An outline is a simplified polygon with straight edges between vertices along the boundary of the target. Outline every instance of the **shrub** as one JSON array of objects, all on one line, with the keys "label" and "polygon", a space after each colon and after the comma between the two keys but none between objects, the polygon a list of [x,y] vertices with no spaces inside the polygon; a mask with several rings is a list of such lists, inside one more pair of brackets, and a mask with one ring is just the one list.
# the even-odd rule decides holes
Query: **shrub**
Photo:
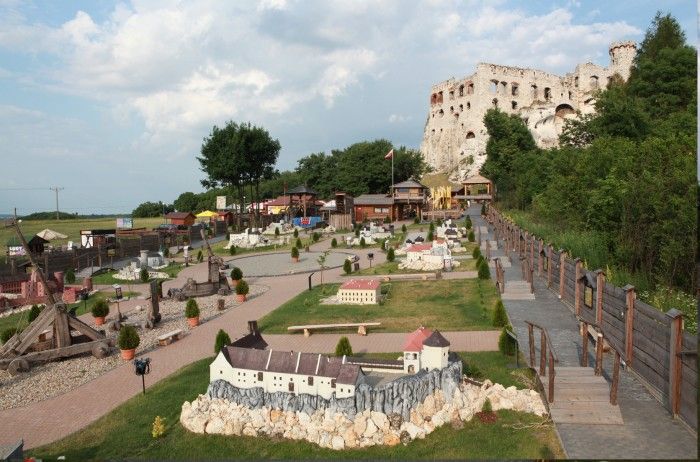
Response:
[{"label": "shrub", "polygon": [[508,335],[507,330],[512,330],[509,325],[503,327],[500,334],[498,342],[499,350],[502,354],[509,356],[513,356],[515,353],[516,347],[514,339]]},{"label": "shrub", "polygon": [[30,323],[32,322],[38,317],[42,310],[40,309],[38,305],[34,304],[31,308],[28,315],[28,322]]},{"label": "shrub", "polygon": [[318,242],[318,241],[320,238],[320,234],[318,232],[314,232],[312,235],[312,238],[313,242]]},{"label": "shrub", "polygon": [[469,216],[467,216],[465,220],[465,224],[464,225],[466,229],[471,229],[472,227],[472,222]]},{"label": "shrub", "polygon": [[493,412],[492,405],[492,404],[489,398],[486,398],[486,399],[483,404],[482,408],[482,412],[486,413],[490,413]]},{"label": "shrub", "polygon": [[17,333],[20,332],[16,327],[11,327],[4,329],[0,334],[0,339],[4,345],[4,343],[5,343]]},{"label": "shrub", "polygon": [[357,227],[355,231],[355,236],[358,237],[360,236],[360,227]]},{"label": "shrub", "polygon": [[415,217],[414,218],[414,224],[419,224],[420,222],[420,220],[418,216],[417,216]]},{"label": "shrub", "polygon": [[302,243],[300,239],[301,238],[297,238],[295,243],[295,247],[299,249],[300,248],[302,248]]},{"label": "shrub", "polygon": [[94,304],[91,310],[93,317],[106,317],[109,313],[110,310],[107,301],[103,299],[98,299]]},{"label": "shrub", "polygon": [[170,252],[169,247],[165,246],[163,250],[163,255],[166,259],[167,258],[170,256]]},{"label": "shrub", "polygon": [[336,248],[337,246],[337,239],[334,237],[331,242],[331,246],[332,248]]},{"label": "shrub", "polygon": [[275,231],[274,233],[277,238],[280,234],[279,227],[275,227]]},{"label": "shrub", "polygon": [[387,258],[386,256],[387,261],[392,262],[395,260],[395,253],[393,248],[391,247],[390,247],[387,252]]},{"label": "shrub", "polygon": [[344,336],[340,338],[335,350],[335,356],[341,357],[345,355],[350,357],[353,353],[349,340],[347,337]]},{"label": "shrub", "polygon": [[229,255],[235,255],[236,253],[236,247],[235,245],[231,245],[229,249]]},{"label": "shrub", "polygon": [[294,246],[296,247],[292,247],[291,252],[291,257],[294,258],[299,258],[299,252],[298,247]]},{"label": "shrub", "polygon": [[241,280],[243,276],[242,271],[240,268],[236,267],[234,267],[231,271],[230,275],[231,279],[236,280]]},{"label": "shrub", "polygon": [[484,204],[482,204],[481,209],[481,215],[484,216],[486,215],[486,205]]},{"label": "shrub", "polygon": [[360,245],[363,249],[366,245],[366,242],[364,237],[361,237],[360,240]]},{"label": "shrub", "polygon": [[192,298],[191,298],[187,301],[185,309],[185,314],[186,318],[195,318],[199,316],[200,315],[200,311],[197,302]]},{"label": "shrub", "polygon": [[386,216],[383,221],[383,223],[387,224],[391,223],[390,217]]},{"label": "shrub", "polygon": [[429,225],[429,231],[434,232],[435,228],[434,222],[431,221]]},{"label": "shrub", "polygon": [[402,233],[406,233],[407,232],[407,228],[405,224],[403,224],[401,229]]},{"label": "shrub", "polygon": [[71,284],[75,283],[76,278],[73,269],[69,268],[65,270],[64,275],[64,281],[69,284]]},{"label": "shrub", "polygon": [[493,316],[492,323],[493,327],[505,327],[508,323],[508,319],[507,314],[502,301],[500,299],[496,304]]},{"label": "shrub", "polygon": [[156,416],[152,426],[152,438],[158,438],[164,435],[165,431],[165,417]]},{"label": "shrub", "polygon": [[120,328],[118,339],[118,345],[121,350],[129,350],[134,349],[138,347],[140,343],[140,338],[136,330],[133,326],[125,325]]},{"label": "shrub", "polygon": [[477,259],[481,256],[482,256],[481,252],[479,247],[475,247],[472,253],[472,257],[475,259]]},{"label": "shrub", "polygon": [[247,295],[249,292],[249,286],[247,282],[245,280],[241,279],[241,281],[240,279],[236,285],[235,290],[235,291],[237,295]]},{"label": "shrub", "polygon": [[346,259],[343,265],[343,269],[346,274],[351,274],[352,270],[352,263],[348,260]]},{"label": "shrub", "polygon": [[434,239],[434,233],[432,229],[428,232],[426,240],[429,242],[432,242]]},{"label": "shrub", "polygon": [[475,242],[475,235],[473,231],[474,230],[470,230],[468,234],[468,238],[469,242]]},{"label": "shrub", "polygon": [[215,340],[215,354],[219,353],[223,347],[231,343],[230,336],[222,329],[220,329],[217,334]]},{"label": "shrub", "polygon": [[203,260],[203,254],[201,249],[199,250],[198,250],[196,258],[197,258],[197,261],[201,263]]},{"label": "shrub", "polygon": [[440,227],[442,224],[442,219],[439,219],[439,217],[436,221],[438,227]]},{"label": "shrub", "polygon": [[486,261],[482,261],[482,262],[478,267],[478,278],[481,279],[489,279],[490,277],[490,270],[488,265]]},{"label": "shrub", "polygon": [[140,269],[139,276],[140,281],[144,283],[149,281],[149,273],[146,267]]},{"label": "shrub", "polygon": [[295,227],[293,234],[294,238],[298,238],[299,236],[298,228],[297,230]]}]

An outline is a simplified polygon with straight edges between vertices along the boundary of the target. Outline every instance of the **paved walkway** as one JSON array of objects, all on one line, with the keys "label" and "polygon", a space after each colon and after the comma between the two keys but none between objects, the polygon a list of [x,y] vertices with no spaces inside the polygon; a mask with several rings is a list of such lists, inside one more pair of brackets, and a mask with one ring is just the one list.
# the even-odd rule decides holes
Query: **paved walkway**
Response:
[{"label": "paved walkway", "polygon": [[[669,413],[627,369],[621,370],[618,399],[624,425],[557,424],[557,429],[568,457],[574,459],[696,459],[698,454],[697,438],[679,421],[673,419]],[[541,278],[535,275],[535,300],[504,300],[504,304],[519,339],[521,351],[529,351],[527,328],[523,320],[531,321],[546,328],[559,358],[558,366],[578,366],[582,350],[577,322],[571,308],[559,300],[556,294],[549,290]],[[506,281],[522,280],[519,265],[504,269]],[[604,375],[608,381],[612,375],[612,357],[607,353],[604,358]],[[472,207],[469,212],[475,225],[485,226],[486,222],[479,216],[480,209]],[[493,257],[505,257],[502,242],[492,253]],[[589,346],[589,364],[594,364],[593,351]],[[493,232],[489,227],[489,237],[493,240]],[[512,258],[517,262],[517,256],[512,253]]]},{"label": "paved walkway", "polygon": [[[133,372],[133,365],[125,363],[94,380],[76,388],[68,393],[20,408],[0,411],[0,444],[13,442],[22,437],[25,441],[25,448],[32,448],[55,441],[83,428],[130,398],[141,392],[141,382]],[[215,336],[219,329],[224,329],[234,338],[245,335],[248,321],[260,318],[308,288],[308,273],[264,278],[248,278],[249,282],[266,285],[271,288],[261,295],[194,329],[191,334],[168,347],[151,351],[146,355],[151,358],[151,372],[146,379],[147,387],[163,379],[184,366],[200,359],[212,356]],[[306,338],[301,335],[265,335],[272,347],[298,351],[333,352],[340,334],[319,334]],[[370,351],[383,352],[400,351],[404,334],[374,333],[365,337],[350,333],[351,342],[355,351],[360,352]],[[497,332],[451,332],[446,334],[457,350],[472,351],[497,350]],[[200,264],[182,270],[177,279],[164,284],[165,292],[170,287],[180,287],[187,277],[206,278],[206,265]],[[324,282],[340,281],[342,268],[324,271]],[[361,268],[368,267],[367,253],[373,249],[354,249],[353,253],[359,255]],[[330,246],[330,241],[326,240],[314,245],[313,250],[324,250]],[[318,283],[320,275],[313,274],[313,284]]]}]

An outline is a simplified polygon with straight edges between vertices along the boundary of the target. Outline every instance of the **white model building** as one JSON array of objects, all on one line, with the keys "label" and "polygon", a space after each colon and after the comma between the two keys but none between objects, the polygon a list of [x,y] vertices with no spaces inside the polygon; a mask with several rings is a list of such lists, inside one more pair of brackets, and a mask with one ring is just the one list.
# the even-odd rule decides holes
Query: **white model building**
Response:
[{"label": "white model building", "polygon": [[450,344],[438,330],[432,331],[423,327],[421,327],[409,335],[403,347],[404,353],[403,357],[404,373],[411,374],[421,370],[441,369],[447,366],[448,362],[449,348]]},{"label": "white model building", "polygon": [[357,304],[361,305],[368,304],[378,304],[380,297],[380,281],[372,279],[352,279],[342,284],[338,290],[337,297],[340,303],[347,304]]}]

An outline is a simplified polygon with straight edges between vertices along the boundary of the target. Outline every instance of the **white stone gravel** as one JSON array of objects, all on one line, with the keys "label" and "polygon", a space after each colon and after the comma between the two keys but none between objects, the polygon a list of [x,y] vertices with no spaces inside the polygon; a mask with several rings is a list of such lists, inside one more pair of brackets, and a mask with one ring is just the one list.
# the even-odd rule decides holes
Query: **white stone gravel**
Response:
[{"label": "white stone gravel", "polygon": [[[120,356],[119,350],[115,347],[107,358],[97,359],[88,354],[83,356],[41,365],[33,365],[29,372],[11,377],[7,371],[0,370],[0,410],[18,407],[60,395],[96,378],[114,368],[124,363]],[[178,302],[174,300],[161,300],[160,305],[161,321],[154,330],[139,329],[140,343],[137,355],[157,348],[157,337],[163,334],[180,328],[187,334],[190,328],[184,315],[185,302]],[[226,313],[217,309],[216,305],[219,298],[224,298],[227,310],[240,304],[235,301],[235,294],[223,297],[218,295],[196,298],[200,311],[200,324]],[[140,321],[145,319],[148,300],[143,300],[142,311],[133,310],[127,313],[128,321]],[[268,290],[267,286],[251,284],[248,299],[257,296]]]}]

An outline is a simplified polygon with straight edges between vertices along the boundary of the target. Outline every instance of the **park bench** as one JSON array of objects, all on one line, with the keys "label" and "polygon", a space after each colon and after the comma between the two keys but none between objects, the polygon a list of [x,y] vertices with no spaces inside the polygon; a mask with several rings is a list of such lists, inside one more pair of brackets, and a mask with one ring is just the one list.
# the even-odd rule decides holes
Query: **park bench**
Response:
[{"label": "park bench", "polygon": [[173,331],[169,332],[157,337],[158,344],[161,346],[166,346],[175,341],[180,339],[183,332],[181,328]]},{"label": "park bench", "polygon": [[312,330],[330,329],[349,328],[353,328],[358,327],[358,335],[367,335],[367,327],[375,327],[382,324],[379,322],[365,322],[363,323],[347,323],[331,324],[309,325],[292,326],[288,327],[288,331],[296,331],[303,330],[305,337],[309,337]]}]

